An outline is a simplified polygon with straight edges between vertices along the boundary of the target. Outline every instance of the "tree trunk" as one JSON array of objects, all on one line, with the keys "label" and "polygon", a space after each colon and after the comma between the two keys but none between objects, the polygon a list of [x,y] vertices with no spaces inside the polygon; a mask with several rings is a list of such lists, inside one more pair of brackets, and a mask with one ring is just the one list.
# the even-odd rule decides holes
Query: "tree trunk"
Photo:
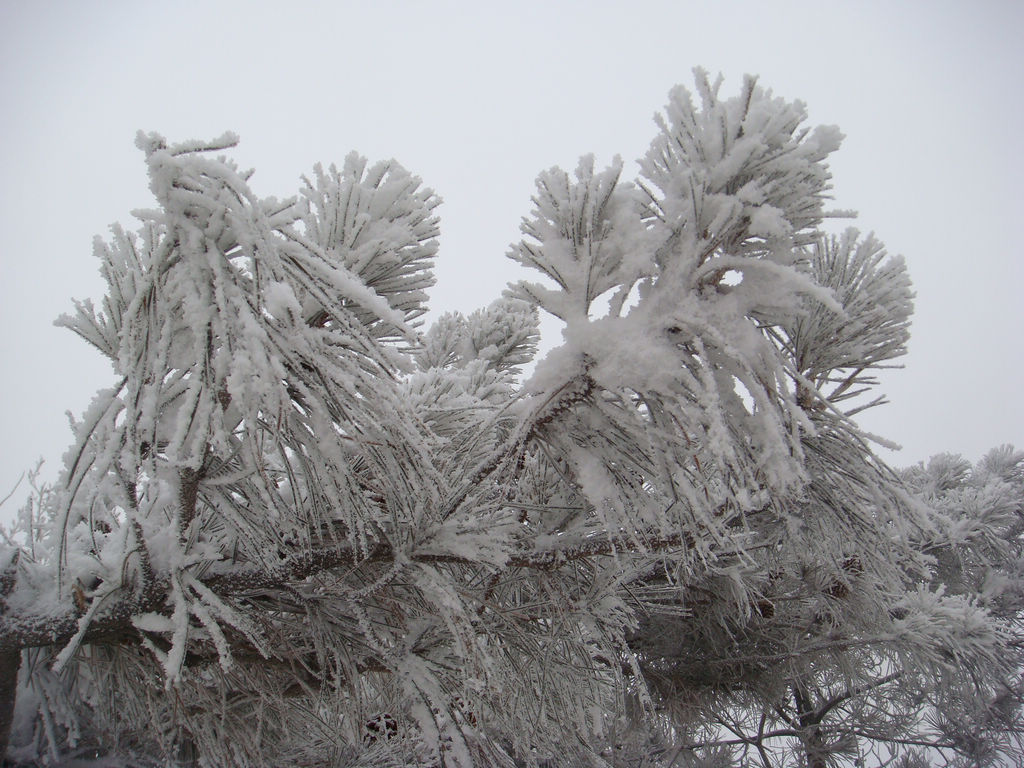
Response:
[{"label": "tree trunk", "polygon": [[14,648],[5,648],[0,651],[0,761],[2,763],[7,750],[16,700],[18,675],[21,661],[21,650]]},{"label": "tree trunk", "polygon": [[821,729],[817,725],[811,727],[809,734],[804,738],[804,746],[808,768],[827,768],[826,759],[828,755],[828,751],[823,743]]},{"label": "tree trunk", "polygon": [[[21,649],[17,644],[5,643],[0,639],[0,763],[4,762],[7,750],[16,701],[18,677],[21,661]],[[6,608],[6,601],[16,585],[20,552],[15,551],[10,561],[0,573],[0,617]]]},{"label": "tree trunk", "polygon": [[820,717],[813,709],[811,696],[798,681],[794,681],[793,686],[794,701],[801,732],[800,738],[805,752],[807,768],[827,768],[827,759],[829,751],[824,742],[820,721]]}]

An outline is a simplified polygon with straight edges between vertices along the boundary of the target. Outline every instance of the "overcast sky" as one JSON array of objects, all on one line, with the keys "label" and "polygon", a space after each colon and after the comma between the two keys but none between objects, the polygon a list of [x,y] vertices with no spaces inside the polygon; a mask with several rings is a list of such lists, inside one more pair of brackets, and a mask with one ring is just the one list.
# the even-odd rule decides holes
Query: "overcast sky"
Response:
[{"label": "overcast sky", "polygon": [[173,141],[237,132],[243,140],[234,157],[257,172],[251,183],[260,195],[289,196],[316,161],[340,161],[353,148],[375,160],[393,156],[443,196],[441,248],[432,307],[469,311],[496,298],[507,281],[524,276],[504,255],[528,209],[536,173],[555,164],[572,169],[580,153],[595,152],[601,164],[621,153],[631,176],[655,131],[652,118],[675,83],[691,84],[694,65],[726,76],[725,94],[735,93],[744,73],[757,74],[776,94],[808,103],[812,124],[838,124],[848,138],[832,160],[837,207],[859,210],[858,228],[876,233],[894,253],[905,254],[918,298],[907,366],[882,382],[892,403],[863,416],[864,426],[904,446],[902,453],[881,452],[894,465],[910,464],[942,451],[961,452],[972,460],[1002,442],[1024,447],[1020,299],[1024,273],[1016,225],[1024,218],[1022,108],[1024,2],[925,2],[517,2],[113,2],[0,0],[0,497],[39,456],[54,474],[71,437],[64,412],[82,413],[96,389],[114,381],[109,365],[68,331],[52,327],[53,318],[71,309],[71,299],[103,296],[90,241],[116,220],[132,226],[130,210],[151,205],[141,154],[132,144],[136,129],[161,132]]}]

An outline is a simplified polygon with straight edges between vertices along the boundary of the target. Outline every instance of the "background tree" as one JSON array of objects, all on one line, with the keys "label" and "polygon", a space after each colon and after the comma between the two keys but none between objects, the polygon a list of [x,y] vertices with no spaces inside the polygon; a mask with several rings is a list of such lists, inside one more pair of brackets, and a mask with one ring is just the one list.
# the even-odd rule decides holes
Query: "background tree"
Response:
[{"label": "background tree", "polygon": [[[340,168],[318,169],[296,199],[258,199],[224,152],[236,139],[169,146],[159,135],[139,135],[157,204],[134,235],[118,228],[96,248],[109,289],[101,308],[84,302],[63,322],[112,360],[118,378],[77,424],[60,488],[39,497],[24,535],[6,554],[0,660],[20,673],[11,760],[58,760],[76,750],[101,751],[136,764],[275,765],[670,765],[691,757],[693,741],[732,727],[768,766],[771,735],[795,737],[807,765],[827,765],[863,734],[845,724],[875,716],[889,729],[874,736],[890,744],[901,732],[907,694],[884,700],[882,690],[954,691],[957,702],[988,693],[1009,668],[1004,618],[984,603],[936,588],[938,548],[955,546],[944,516],[910,497],[899,477],[875,458],[845,407],[905,346],[911,297],[904,269],[871,238],[825,239],[820,230],[830,179],[825,159],[840,141],[835,128],[806,129],[803,105],[776,98],[749,78],[734,99],[698,72],[699,106],[676,88],[636,183],[622,182],[620,160],[601,171],[585,156],[573,176],[555,168],[540,175],[532,212],[509,256],[543,274],[470,316],[445,315],[419,335],[437,239],[436,196],[394,162],[372,164],[352,154]],[[563,340],[522,384],[518,374],[536,353],[539,308],[563,320]],[[731,744],[720,744],[705,764],[732,760]],[[765,733],[770,712],[785,732]]]},{"label": "background tree", "polygon": [[1024,540],[1024,454],[1006,445],[991,451],[974,466],[958,455],[941,454],[902,473],[909,487],[940,515],[942,534],[925,546],[933,558],[934,580],[946,593],[974,601],[1000,620],[1011,638],[1001,676],[994,677],[978,696],[963,696],[962,689],[944,680],[929,699],[931,707],[921,725],[928,739],[949,751],[959,752],[962,765],[979,766],[1011,764],[1024,753],[1021,708],[1024,695],[1021,656],[1021,622],[1024,605]]}]

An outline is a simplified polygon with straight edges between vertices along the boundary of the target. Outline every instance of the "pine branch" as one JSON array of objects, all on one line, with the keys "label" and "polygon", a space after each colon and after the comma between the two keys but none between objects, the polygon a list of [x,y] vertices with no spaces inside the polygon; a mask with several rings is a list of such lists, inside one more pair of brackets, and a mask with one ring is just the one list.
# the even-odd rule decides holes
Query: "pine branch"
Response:
[{"label": "pine branch", "polygon": [[[250,592],[282,589],[327,571],[352,568],[365,564],[394,562],[396,551],[387,542],[378,542],[365,555],[350,544],[309,550],[289,556],[279,565],[270,569],[243,565],[219,572],[214,564],[200,581],[222,599]],[[646,554],[680,548],[691,549],[696,544],[689,534],[673,534],[646,540],[641,550],[632,539],[595,538],[555,549],[521,551],[509,557],[502,568],[550,571],[581,560],[618,553]],[[80,630],[81,614],[69,613],[58,616],[5,615],[0,618],[0,649],[19,649],[67,644]],[[161,597],[171,589],[169,579],[163,579],[148,585],[140,594],[126,595],[93,621],[82,637],[82,643],[89,644],[120,642],[132,629],[132,616],[162,610]],[[452,554],[412,554],[406,557],[412,563],[481,565],[471,559]]]}]

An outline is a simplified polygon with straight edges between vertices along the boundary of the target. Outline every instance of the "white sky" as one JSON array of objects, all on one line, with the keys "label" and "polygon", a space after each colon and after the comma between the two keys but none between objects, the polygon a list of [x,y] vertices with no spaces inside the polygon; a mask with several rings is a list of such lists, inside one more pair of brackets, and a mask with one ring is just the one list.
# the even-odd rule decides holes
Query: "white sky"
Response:
[{"label": "white sky", "polygon": [[[175,141],[237,131],[243,140],[234,157],[257,171],[252,184],[260,195],[290,196],[315,161],[340,161],[353,148],[373,159],[395,157],[442,196],[442,235],[433,308],[468,311],[491,302],[508,280],[524,276],[504,255],[528,212],[536,173],[555,164],[572,170],[580,153],[595,152],[601,164],[621,153],[631,174],[655,132],[651,118],[674,83],[691,84],[694,65],[725,74],[727,95],[737,91],[743,73],[755,73],[778,94],[808,102],[812,124],[838,124],[848,138],[832,161],[837,207],[860,210],[858,225],[906,256],[918,296],[910,356],[882,385],[893,403],[863,416],[864,426],[905,446],[901,454],[881,453],[894,465],[910,464],[944,450],[974,459],[1001,442],[1024,446],[1024,411],[1021,404],[1021,245],[1012,227],[1024,216],[1021,77],[1024,73],[1024,2],[914,2],[503,2],[36,2],[0,0],[0,479],[0,498],[39,456],[53,475],[70,440],[65,411],[79,414],[113,374],[97,353],[51,321],[71,308],[71,299],[103,296],[90,241],[117,220],[131,226],[130,210],[151,205],[141,154],[132,144],[136,129],[155,130]],[[13,514],[14,499],[0,513]]]}]

